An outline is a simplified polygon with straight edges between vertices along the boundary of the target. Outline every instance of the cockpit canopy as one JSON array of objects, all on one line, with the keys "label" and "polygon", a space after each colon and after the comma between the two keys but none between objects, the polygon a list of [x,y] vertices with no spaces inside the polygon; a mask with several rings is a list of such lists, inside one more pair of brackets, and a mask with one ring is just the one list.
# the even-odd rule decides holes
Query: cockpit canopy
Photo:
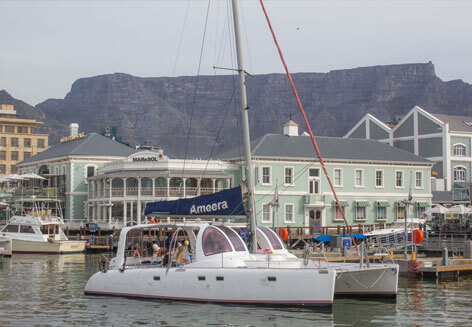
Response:
[{"label": "cockpit canopy", "polygon": [[276,234],[274,234],[276,233],[267,227],[263,226],[258,226],[257,229],[258,233],[257,234],[257,242],[259,247],[263,249],[279,250],[283,250],[284,248],[283,244],[280,239]]},{"label": "cockpit canopy", "polygon": [[232,229],[228,227],[220,225],[222,226],[207,226],[203,231],[201,242],[203,253],[206,256],[223,253],[236,251],[237,252],[246,252],[247,248],[237,233]]}]

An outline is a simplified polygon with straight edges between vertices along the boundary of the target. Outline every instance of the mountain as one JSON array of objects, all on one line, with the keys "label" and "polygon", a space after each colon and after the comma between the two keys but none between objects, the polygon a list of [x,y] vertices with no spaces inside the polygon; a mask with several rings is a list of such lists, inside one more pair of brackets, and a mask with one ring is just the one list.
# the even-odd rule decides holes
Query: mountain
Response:
[{"label": "mountain", "polygon": [[[69,122],[78,122],[81,131],[92,132],[99,131],[108,126],[116,127],[123,140],[131,144],[139,144],[147,140],[161,147],[172,157],[192,157],[207,158],[214,145],[213,157],[231,147],[239,147],[242,143],[240,136],[240,117],[235,77],[230,75],[220,76],[142,78],[120,73],[78,79],[64,99],[50,99],[36,106],[37,114],[44,114],[48,126],[53,132],[50,139],[51,143],[57,142],[59,136],[67,135]],[[365,113],[370,113],[384,121],[392,121],[395,116],[404,114],[417,104],[429,112],[472,116],[472,86],[460,80],[445,82],[435,75],[434,64],[426,63],[379,66],[331,71],[327,73],[296,73],[293,77],[313,130],[317,135],[334,136],[344,135]],[[303,132],[303,122],[287,79],[284,74],[266,74],[246,78],[247,82],[251,138],[256,138],[268,133],[281,133],[283,124],[291,118],[300,124]]]}]

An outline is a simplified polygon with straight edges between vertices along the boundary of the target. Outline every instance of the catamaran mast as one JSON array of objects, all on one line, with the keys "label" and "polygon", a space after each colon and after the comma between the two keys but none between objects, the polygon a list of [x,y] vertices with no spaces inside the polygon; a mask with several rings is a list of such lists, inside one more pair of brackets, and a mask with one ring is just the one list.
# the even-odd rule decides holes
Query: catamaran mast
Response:
[{"label": "catamaran mast", "polygon": [[256,253],[257,251],[256,225],[254,195],[254,171],[252,166],[248,115],[248,109],[246,93],[245,76],[244,66],[242,52],[239,19],[238,0],[232,0],[234,30],[237,55],[238,67],[239,92],[240,96],[241,113],[243,132],[243,143],[246,166],[246,174],[248,194],[250,231],[251,245],[251,252]]}]

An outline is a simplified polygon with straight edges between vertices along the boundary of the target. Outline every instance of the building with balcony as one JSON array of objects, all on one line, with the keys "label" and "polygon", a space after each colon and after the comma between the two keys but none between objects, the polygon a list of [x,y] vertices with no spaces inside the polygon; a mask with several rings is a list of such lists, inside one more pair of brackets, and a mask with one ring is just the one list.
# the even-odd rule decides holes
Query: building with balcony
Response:
[{"label": "building with balcony", "polygon": [[394,122],[385,124],[370,114],[365,115],[344,137],[351,138],[373,139],[410,152],[428,159],[434,163],[432,170],[432,183],[433,201],[443,203],[470,203],[469,189],[472,182],[472,117],[459,116],[430,113],[415,105],[404,117],[398,117]]},{"label": "building with balcony", "polygon": [[[411,153],[374,140],[327,137],[317,137],[317,141],[331,179],[334,185],[349,224],[390,223],[405,216],[404,200],[408,199],[410,187],[413,198],[409,215],[420,216],[431,204],[431,188],[430,179],[432,162]],[[298,125],[291,121],[284,126],[284,135],[269,134],[252,142],[252,156],[255,172],[255,194],[257,223],[269,226],[334,226],[343,224],[343,220],[313,147],[310,136],[298,135]],[[224,160],[239,165],[244,165],[244,160],[237,149],[221,155]],[[241,168],[241,174],[235,178],[236,186],[245,176]],[[275,201],[279,204],[278,211],[274,205]],[[279,200],[274,201],[276,192]]]},{"label": "building with balcony", "polygon": [[96,175],[87,179],[88,196],[87,211],[87,221],[100,223],[111,226],[123,226],[144,223],[144,210],[147,202],[151,202],[193,197],[213,193],[234,186],[235,175],[239,174],[239,166],[218,160],[199,160],[169,159],[161,149],[149,150],[139,151],[121,160],[109,163],[99,168]]},{"label": "building with balcony", "polygon": [[44,124],[33,119],[23,119],[18,117],[13,105],[7,104],[0,104],[0,177],[17,172],[16,164],[21,161],[29,158],[47,149],[48,147],[48,135],[35,133],[36,126]]},{"label": "building with balcony", "polygon": [[60,200],[64,209],[64,218],[67,223],[84,222],[87,213],[88,177],[94,176],[99,168],[108,163],[126,158],[137,150],[130,147],[114,141],[97,133],[78,133],[78,124],[71,124],[71,131],[70,136],[62,138],[61,142],[38,154],[24,160],[17,165],[20,174],[31,173],[36,173],[46,178],[41,184],[28,190],[27,195],[33,195],[43,197],[52,197]]}]

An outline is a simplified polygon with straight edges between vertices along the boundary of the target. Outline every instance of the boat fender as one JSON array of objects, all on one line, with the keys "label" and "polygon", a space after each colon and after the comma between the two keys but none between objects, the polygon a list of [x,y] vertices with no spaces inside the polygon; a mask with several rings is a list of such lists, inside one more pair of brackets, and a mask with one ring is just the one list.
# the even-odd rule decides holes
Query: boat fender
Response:
[{"label": "boat fender", "polygon": [[286,228],[283,227],[279,229],[279,236],[283,239],[281,240],[285,241],[287,240],[289,236],[288,232]]}]

